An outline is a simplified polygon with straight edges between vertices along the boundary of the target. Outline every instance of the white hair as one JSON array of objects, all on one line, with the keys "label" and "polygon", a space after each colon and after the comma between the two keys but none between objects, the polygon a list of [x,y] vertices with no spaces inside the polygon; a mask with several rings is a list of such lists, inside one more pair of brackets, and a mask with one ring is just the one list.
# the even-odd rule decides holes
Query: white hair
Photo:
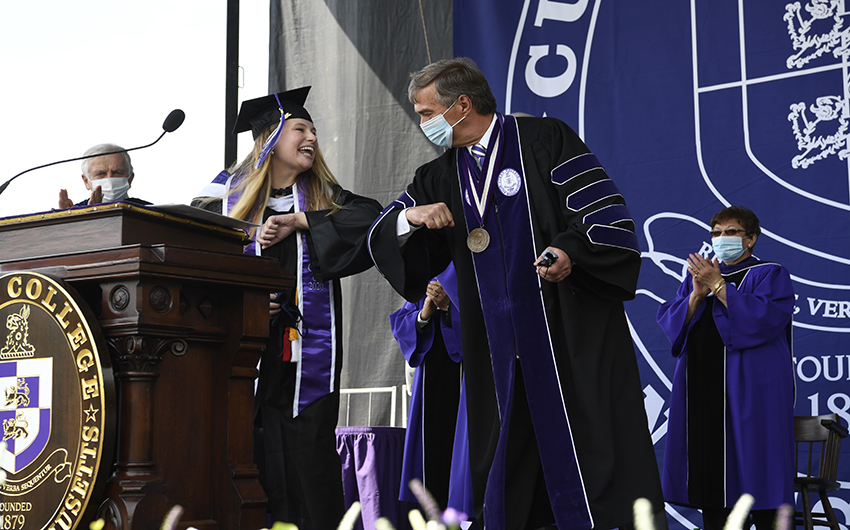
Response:
[{"label": "white hair", "polygon": [[[93,155],[103,153],[109,153],[119,151],[124,158],[128,172],[127,177],[133,175],[133,169],[130,157],[123,147],[113,144],[104,143],[96,145],[86,150],[83,156]],[[88,158],[83,161],[81,166],[84,175],[88,178],[89,176],[89,163],[93,158]]]}]

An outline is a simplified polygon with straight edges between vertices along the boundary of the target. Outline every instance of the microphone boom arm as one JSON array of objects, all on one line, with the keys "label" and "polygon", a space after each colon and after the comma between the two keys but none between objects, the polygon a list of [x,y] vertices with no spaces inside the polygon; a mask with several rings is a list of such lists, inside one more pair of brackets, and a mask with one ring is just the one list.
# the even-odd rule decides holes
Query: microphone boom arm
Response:
[{"label": "microphone boom arm", "polygon": [[0,194],[2,194],[11,182],[20,176],[34,170],[56,165],[62,163],[76,161],[108,155],[124,153],[149,147],[155,144],[168,132],[172,132],[178,128],[182,123],[185,117],[183,111],[179,109],[175,109],[167,117],[163,125],[163,131],[157,139],[149,144],[143,146],[84,156],[53,162],[28,169],[15,175],[0,186]]}]

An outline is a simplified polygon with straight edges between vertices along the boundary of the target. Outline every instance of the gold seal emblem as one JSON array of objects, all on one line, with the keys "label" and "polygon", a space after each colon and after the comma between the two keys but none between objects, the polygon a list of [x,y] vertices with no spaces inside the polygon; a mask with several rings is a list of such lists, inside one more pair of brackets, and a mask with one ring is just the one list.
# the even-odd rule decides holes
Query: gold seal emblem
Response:
[{"label": "gold seal emblem", "polygon": [[63,282],[38,273],[15,272],[0,277],[0,373],[0,414],[4,447],[0,445],[0,466],[7,476],[0,488],[0,524],[5,530],[30,529],[72,530],[81,524],[85,525],[94,513],[111,466],[115,415],[114,388],[108,359],[97,321],[79,296]]},{"label": "gold seal emblem", "polygon": [[468,234],[467,245],[470,250],[475,253],[483,252],[489,245],[490,241],[490,234],[482,227],[473,230]]}]

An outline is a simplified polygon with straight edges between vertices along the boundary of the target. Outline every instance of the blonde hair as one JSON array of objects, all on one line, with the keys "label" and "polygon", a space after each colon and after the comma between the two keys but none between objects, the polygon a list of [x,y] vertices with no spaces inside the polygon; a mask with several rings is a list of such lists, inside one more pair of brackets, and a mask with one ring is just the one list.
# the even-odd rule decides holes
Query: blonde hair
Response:
[{"label": "blonde hair", "polygon": [[[234,166],[228,170],[233,175],[238,175],[239,183],[228,192],[228,196],[239,192],[240,197],[229,213],[229,216],[258,224],[262,223],[263,213],[271,192],[272,174],[272,157],[268,156],[258,168],[254,167],[264,144],[276,126],[272,125],[257,137],[252,151],[241,163]],[[330,210],[329,215],[339,211],[343,206],[335,202],[334,187],[339,186],[338,182],[326,164],[320,148],[317,143],[312,168],[300,174],[297,178],[297,183],[303,189],[307,199],[307,211]]]}]

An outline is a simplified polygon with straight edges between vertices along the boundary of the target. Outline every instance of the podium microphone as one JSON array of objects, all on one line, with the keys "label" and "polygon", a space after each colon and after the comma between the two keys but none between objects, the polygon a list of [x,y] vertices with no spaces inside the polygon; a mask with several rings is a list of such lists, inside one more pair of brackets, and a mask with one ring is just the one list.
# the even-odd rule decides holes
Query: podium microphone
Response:
[{"label": "podium microphone", "polygon": [[0,186],[0,194],[2,194],[11,182],[20,176],[31,171],[67,162],[76,161],[103,156],[128,152],[149,147],[155,144],[167,133],[172,132],[181,126],[185,118],[185,113],[179,109],[174,109],[166,118],[162,125],[163,133],[152,143],[142,146],[116,151],[101,153],[53,162],[28,169],[15,175]]}]

